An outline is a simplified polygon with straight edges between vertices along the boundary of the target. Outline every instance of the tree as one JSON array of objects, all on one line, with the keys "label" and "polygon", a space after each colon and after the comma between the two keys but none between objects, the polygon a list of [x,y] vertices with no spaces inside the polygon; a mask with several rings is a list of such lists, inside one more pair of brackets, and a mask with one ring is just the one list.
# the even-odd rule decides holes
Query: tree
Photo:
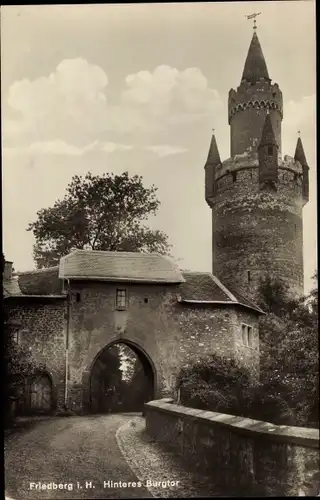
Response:
[{"label": "tree", "polygon": [[142,177],[135,175],[130,178],[127,171],[120,175],[108,174],[96,176],[89,172],[83,177],[75,175],[67,187],[65,197],[61,200],[57,200],[52,207],[42,209],[37,212],[37,220],[29,224],[27,230],[32,231],[36,240],[34,247],[34,259],[38,268],[48,267],[58,264],[60,258],[75,249],[84,249],[118,251],[132,251],[168,253],[170,247],[167,236],[161,230],[154,230],[143,224],[151,216],[156,214],[160,204],[156,196],[157,189],[153,184],[149,189],[143,186]]},{"label": "tree", "polygon": [[130,382],[134,373],[136,364],[137,362],[137,357],[135,353],[125,344],[120,343],[119,346],[119,354],[121,362],[122,378],[124,380],[128,382]]}]

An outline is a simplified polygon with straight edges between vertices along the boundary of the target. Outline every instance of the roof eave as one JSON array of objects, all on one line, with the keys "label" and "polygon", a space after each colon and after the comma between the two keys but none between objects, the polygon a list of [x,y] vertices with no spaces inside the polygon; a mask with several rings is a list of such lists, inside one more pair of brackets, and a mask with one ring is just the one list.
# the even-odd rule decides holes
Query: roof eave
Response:
[{"label": "roof eave", "polygon": [[77,281],[92,281],[115,282],[139,283],[171,284],[180,284],[185,282],[184,278],[170,279],[159,279],[161,278],[154,279],[142,278],[108,277],[86,276],[64,276],[63,278],[59,276],[60,279],[72,280]]},{"label": "roof eave", "polygon": [[252,310],[260,314],[267,314],[259,308],[257,307],[247,305],[237,301],[206,301],[202,300],[184,299],[179,299],[178,302],[181,303],[200,305],[220,305],[239,306],[244,307],[244,308]]},{"label": "roof eave", "polygon": [[67,294],[50,294],[52,295],[46,294],[26,294],[20,293],[22,294],[11,294],[7,296],[4,296],[5,299],[12,298],[40,298],[63,299],[67,298]]}]

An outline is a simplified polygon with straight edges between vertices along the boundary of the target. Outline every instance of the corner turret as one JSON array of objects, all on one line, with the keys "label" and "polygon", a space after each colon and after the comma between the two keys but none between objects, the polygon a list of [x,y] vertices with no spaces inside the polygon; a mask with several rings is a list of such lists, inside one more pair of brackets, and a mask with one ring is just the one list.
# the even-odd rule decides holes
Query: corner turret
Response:
[{"label": "corner turret", "polygon": [[214,133],[213,133],[211,141],[208,155],[207,160],[205,166],[205,197],[207,204],[211,205],[212,200],[215,195],[215,185],[216,171],[216,167],[221,164],[220,154],[219,153],[216,140]]},{"label": "corner turret", "polygon": [[259,168],[259,182],[260,188],[270,187],[275,190],[277,189],[278,171],[278,147],[269,113],[267,113],[265,120],[261,138],[258,148]]},{"label": "corner turret", "polygon": [[298,137],[295,153],[294,158],[294,160],[299,162],[301,164],[302,168],[302,193],[304,204],[308,202],[309,200],[309,168],[304,151],[303,145],[300,137]]}]

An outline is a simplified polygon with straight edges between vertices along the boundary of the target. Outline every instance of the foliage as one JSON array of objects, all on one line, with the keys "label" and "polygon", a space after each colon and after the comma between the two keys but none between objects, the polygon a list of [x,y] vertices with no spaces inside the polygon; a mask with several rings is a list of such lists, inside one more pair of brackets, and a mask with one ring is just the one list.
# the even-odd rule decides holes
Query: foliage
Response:
[{"label": "foliage", "polygon": [[250,374],[246,369],[241,367],[234,359],[230,359],[214,354],[199,360],[195,363],[189,365],[182,368],[177,381],[177,388],[180,392],[180,400],[183,405],[220,412],[242,415],[248,399],[251,385]]},{"label": "foliage", "polygon": [[268,278],[261,283],[260,290],[263,304],[267,313],[260,321],[261,382],[265,394],[270,398],[281,398],[283,407],[288,415],[288,420],[296,425],[306,426],[311,425],[315,426],[319,421],[318,403],[319,395],[318,324],[318,291],[316,285],[307,297],[294,298],[289,295],[288,291],[280,281]]},{"label": "foliage", "polygon": [[143,224],[151,216],[156,214],[160,204],[156,196],[157,188],[152,185],[149,189],[143,186],[142,177],[137,175],[130,177],[126,171],[120,175],[108,174],[96,176],[89,172],[83,177],[75,175],[67,187],[65,197],[61,200],[56,201],[52,207],[42,209],[37,212],[37,220],[28,225],[27,231],[33,231],[36,241],[34,248],[34,258],[38,268],[48,267],[58,264],[60,257],[76,249],[84,249],[118,251],[132,251],[168,253],[169,247],[167,236],[161,230],[154,230]]},{"label": "foliage", "polygon": [[134,373],[137,360],[137,357],[135,353],[125,344],[121,343],[118,345],[119,349],[119,354],[121,362],[120,368],[122,371],[122,379],[129,382],[131,380]]}]

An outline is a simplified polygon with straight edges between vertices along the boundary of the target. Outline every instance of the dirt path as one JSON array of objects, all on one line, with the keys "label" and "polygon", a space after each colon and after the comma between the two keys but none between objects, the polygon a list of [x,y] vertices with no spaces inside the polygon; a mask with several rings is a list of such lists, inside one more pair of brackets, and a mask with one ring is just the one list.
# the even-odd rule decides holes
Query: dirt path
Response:
[{"label": "dirt path", "polygon": [[5,447],[5,487],[7,495],[14,500],[70,499],[151,498],[151,493],[139,481],[128,465],[118,447],[115,436],[117,429],[133,416],[127,415],[100,416],[59,418],[38,422],[35,427],[19,434],[15,434],[8,438]]}]

